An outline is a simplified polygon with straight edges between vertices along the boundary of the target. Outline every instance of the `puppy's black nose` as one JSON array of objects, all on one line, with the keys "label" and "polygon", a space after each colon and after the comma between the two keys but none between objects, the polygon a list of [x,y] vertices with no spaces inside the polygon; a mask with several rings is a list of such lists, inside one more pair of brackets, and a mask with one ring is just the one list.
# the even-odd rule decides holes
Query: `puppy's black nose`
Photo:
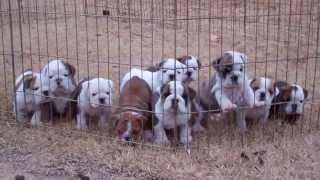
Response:
[{"label": "puppy's black nose", "polygon": [[58,78],[54,81],[56,81],[57,85],[60,85],[62,81],[62,79]]},{"label": "puppy's black nose", "polygon": [[260,100],[263,101],[266,99],[266,95],[263,91],[261,94],[260,92]]},{"label": "puppy's black nose", "polygon": [[105,98],[99,98],[99,102],[102,104],[106,103],[105,102]]},{"label": "puppy's black nose", "polygon": [[186,76],[190,76],[188,77],[192,76],[192,72],[188,71],[186,74],[188,75]]},{"label": "puppy's black nose", "polygon": [[128,136],[126,136],[124,137],[125,141],[130,141],[131,138]]},{"label": "puppy's black nose", "polygon": [[232,83],[233,82],[237,82],[238,80],[238,76],[236,75],[235,75],[231,76]]},{"label": "puppy's black nose", "polygon": [[179,103],[179,99],[172,99],[172,103],[173,105],[177,105]]},{"label": "puppy's black nose", "polygon": [[297,110],[297,104],[292,104],[292,112],[296,112]]},{"label": "puppy's black nose", "polygon": [[175,76],[176,75],[172,74],[170,76],[169,74],[169,78],[171,81],[175,80]]},{"label": "puppy's black nose", "polygon": [[45,90],[44,92],[43,90],[43,95],[48,96],[49,95],[49,91]]}]

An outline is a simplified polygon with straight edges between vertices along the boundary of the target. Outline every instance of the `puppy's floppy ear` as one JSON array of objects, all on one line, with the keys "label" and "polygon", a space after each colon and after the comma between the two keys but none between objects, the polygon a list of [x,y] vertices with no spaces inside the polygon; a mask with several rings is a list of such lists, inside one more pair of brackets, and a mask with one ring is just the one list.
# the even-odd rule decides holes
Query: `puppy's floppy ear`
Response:
[{"label": "puppy's floppy ear", "polygon": [[307,96],[308,98],[308,89],[307,91],[304,87],[303,89],[303,92],[306,100]]},{"label": "puppy's floppy ear", "polygon": [[24,88],[26,89],[30,89],[34,83],[36,79],[36,76],[35,76],[31,74],[30,75],[24,76],[23,79]]},{"label": "puppy's floppy ear", "polygon": [[200,58],[196,58],[199,70],[200,68],[201,70],[202,65],[199,59]]},{"label": "puppy's floppy ear", "polygon": [[76,71],[75,67],[67,62],[62,61],[64,65],[68,70],[72,77],[74,76]]},{"label": "puppy's floppy ear", "polygon": [[241,53],[240,52],[240,56],[244,63],[247,63],[248,62],[248,58],[245,54]]},{"label": "puppy's floppy ear", "polygon": [[213,63],[211,64],[213,68],[217,71],[219,71],[220,70],[221,62],[223,58],[223,56],[222,56],[217,59],[211,62]]},{"label": "puppy's floppy ear", "polygon": [[111,80],[107,80],[108,83],[111,89],[113,89],[113,81]]},{"label": "puppy's floppy ear", "polygon": [[255,82],[255,81],[258,79],[254,78],[250,80],[249,81],[250,86],[252,86]]}]

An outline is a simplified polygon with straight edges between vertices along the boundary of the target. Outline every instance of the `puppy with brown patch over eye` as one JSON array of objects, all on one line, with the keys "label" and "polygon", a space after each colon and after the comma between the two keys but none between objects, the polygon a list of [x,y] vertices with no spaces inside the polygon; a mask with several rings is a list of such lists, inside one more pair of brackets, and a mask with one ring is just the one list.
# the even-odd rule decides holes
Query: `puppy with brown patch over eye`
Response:
[{"label": "puppy with brown patch over eye", "polygon": [[48,101],[49,92],[49,88],[47,83],[40,73],[37,73],[30,70],[27,70],[16,78],[15,85],[16,86],[15,101],[13,101],[13,108],[16,115],[17,120],[19,123],[23,123],[31,119],[31,126],[41,126],[41,119],[42,119],[40,110],[39,106],[47,101]]},{"label": "puppy with brown patch over eye", "polygon": [[247,56],[242,53],[234,51],[226,51],[222,56],[212,62],[212,66],[217,72],[211,77],[209,82],[203,82],[199,95],[200,103],[204,110],[212,110],[216,112],[218,111],[217,104],[223,113],[230,112],[235,113],[236,117],[236,121],[237,125],[240,129],[243,132],[247,130],[245,116],[246,112],[245,108],[252,108],[254,103],[254,94],[252,89],[250,86],[249,80],[246,74],[245,64],[248,60],[247,61]]},{"label": "puppy with brown patch over eye", "polygon": [[119,139],[124,142],[134,142],[142,140],[148,140],[149,137],[143,136],[148,134],[152,134],[152,120],[151,122],[152,114],[152,93],[151,89],[146,82],[138,77],[133,77],[126,82],[120,92],[119,107],[115,112],[113,117],[114,117],[116,125],[115,126],[115,132]]},{"label": "puppy with brown patch over eye", "polygon": [[191,110],[191,103],[195,96],[196,95],[194,91],[186,86],[183,82],[179,81],[171,81],[166,84],[162,86],[160,92],[160,96],[155,105],[155,109],[156,123],[154,127],[155,139],[155,143],[160,144],[168,144],[169,142],[167,135],[165,130],[171,130],[169,129],[179,128],[180,132],[179,139],[182,144],[186,145],[192,141],[191,130],[190,126]]},{"label": "puppy with brown patch over eye", "polygon": [[264,125],[267,122],[273,98],[279,94],[279,89],[275,86],[275,82],[271,79],[263,77],[259,77],[261,78],[255,78],[250,81],[250,85],[254,92],[254,107],[247,110],[246,117],[248,119],[257,120],[260,125]]},{"label": "puppy with brown patch over eye", "polygon": [[276,86],[279,90],[279,94],[275,97],[272,103],[272,107],[271,112],[275,116],[279,115],[289,122],[290,123],[295,123],[303,113],[303,109],[305,102],[305,101],[308,96],[308,91],[300,86],[301,85],[294,84],[290,84],[286,82],[282,81],[276,81]]},{"label": "puppy with brown patch over eye", "polygon": [[56,59],[58,60],[53,60],[51,61],[42,68],[41,73],[48,83],[51,96],[50,97],[53,108],[52,111],[60,115],[62,114],[66,114],[68,107],[69,102],[68,98],[71,98],[71,96],[76,87],[76,84],[74,76],[75,76],[75,68],[70,64],[60,59]]}]

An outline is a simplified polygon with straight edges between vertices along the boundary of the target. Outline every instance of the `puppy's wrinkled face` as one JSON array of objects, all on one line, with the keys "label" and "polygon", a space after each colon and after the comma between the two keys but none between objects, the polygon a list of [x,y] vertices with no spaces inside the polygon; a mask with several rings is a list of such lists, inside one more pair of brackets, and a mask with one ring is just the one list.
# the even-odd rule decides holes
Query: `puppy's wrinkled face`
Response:
[{"label": "puppy's wrinkled face", "polygon": [[225,87],[233,87],[242,85],[246,80],[245,71],[245,64],[247,61],[247,56],[246,56],[242,53],[241,53],[234,51],[228,51],[223,54],[223,56],[214,61],[213,61],[212,65],[217,72],[219,78],[222,79],[222,86]]},{"label": "puppy's wrinkled face", "polygon": [[198,76],[198,72],[201,66],[201,64],[199,60],[196,57],[192,56],[185,56],[177,59],[186,66],[185,74],[183,79],[183,83],[184,82],[190,83],[189,82],[197,80]]},{"label": "puppy's wrinkled face", "polygon": [[74,67],[67,63],[61,60],[52,60],[54,61],[50,61],[43,69],[42,72],[48,80],[49,82],[49,87],[53,94],[65,93],[66,92],[71,92],[75,89],[75,85],[73,80],[75,72],[75,71]]},{"label": "puppy's wrinkled face", "polygon": [[47,81],[38,73],[32,73],[24,77],[23,82],[24,91],[26,96],[27,101],[31,102],[31,101],[35,103],[35,104],[39,104],[46,101],[49,98],[46,96],[49,96],[49,89]]},{"label": "puppy's wrinkled face", "polygon": [[174,59],[167,59],[159,64],[159,68],[160,68],[159,73],[162,84],[164,84],[170,81],[175,81],[173,80],[181,81],[183,80],[184,74],[184,70],[186,66],[180,62]]},{"label": "puppy's wrinkled face", "polygon": [[303,112],[303,108],[305,101],[306,97],[307,99],[308,94],[307,90],[304,89],[300,86],[296,84],[294,84],[285,89],[284,92],[284,96],[286,97],[285,101],[287,101],[286,105],[285,106],[285,110],[286,114],[291,115],[301,115]]},{"label": "puppy's wrinkled face", "polygon": [[110,80],[109,80],[102,78],[97,78],[90,80],[83,83],[83,87],[87,94],[87,96],[89,100],[90,105],[95,108],[100,106],[102,107],[113,104],[112,103],[112,96],[113,82]]},{"label": "puppy's wrinkled face", "polygon": [[146,119],[145,117],[140,114],[136,112],[128,111],[124,112],[123,112],[120,114],[118,116],[117,122],[115,130],[116,130],[116,134],[121,141],[126,142],[133,142],[140,141],[142,137],[143,133],[143,123]]},{"label": "puppy's wrinkled face", "polygon": [[187,107],[189,103],[189,92],[185,85],[180,81],[171,81],[163,86],[162,85],[161,92],[161,99],[164,105],[164,110],[167,111],[171,111],[186,112]]},{"label": "puppy's wrinkled face", "polygon": [[279,89],[275,86],[275,82],[272,80],[268,78],[260,77],[262,78],[257,78],[253,79],[250,83],[250,85],[254,92],[254,106],[258,107],[263,106],[271,106],[271,105],[273,98],[279,94]]}]

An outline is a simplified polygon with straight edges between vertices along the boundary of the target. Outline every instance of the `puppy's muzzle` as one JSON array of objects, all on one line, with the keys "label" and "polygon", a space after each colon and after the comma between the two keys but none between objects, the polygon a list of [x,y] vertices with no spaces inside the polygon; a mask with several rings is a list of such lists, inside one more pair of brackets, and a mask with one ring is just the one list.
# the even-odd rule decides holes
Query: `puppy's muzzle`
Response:
[{"label": "puppy's muzzle", "polygon": [[175,109],[176,108],[178,107],[179,99],[172,99],[172,105]]},{"label": "puppy's muzzle", "polygon": [[171,81],[175,80],[175,75],[174,74],[170,74],[169,77],[169,78]]},{"label": "puppy's muzzle", "polygon": [[232,75],[231,77],[232,83],[237,83],[238,81],[238,76],[236,75]]},{"label": "puppy's muzzle", "polygon": [[99,98],[100,105],[101,104],[105,104],[105,98]]},{"label": "puppy's muzzle", "polygon": [[55,79],[57,85],[61,85],[62,79],[60,78],[56,78],[58,79]]},{"label": "puppy's muzzle", "polygon": [[43,92],[42,90],[43,95],[45,96],[49,96],[49,91],[48,90],[44,90]]},{"label": "puppy's muzzle", "polygon": [[264,101],[266,99],[266,95],[263,91],[261,94],[260,92],[260,101]]}]

